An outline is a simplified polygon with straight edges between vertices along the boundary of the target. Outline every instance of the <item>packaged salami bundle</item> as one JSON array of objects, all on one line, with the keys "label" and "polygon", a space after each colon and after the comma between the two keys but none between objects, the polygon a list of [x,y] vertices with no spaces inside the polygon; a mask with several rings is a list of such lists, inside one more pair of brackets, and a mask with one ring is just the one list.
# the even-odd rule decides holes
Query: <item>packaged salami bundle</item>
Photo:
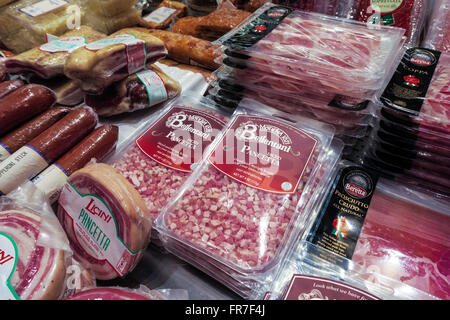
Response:
[{"label": "packaged salami bundle", "polygon": [[25,183],[6,196],[0,197],[0,287],[0,300],[54,300],[62,298],[66,289],[67,269],[71,263],[72,253],[66,235],[59,224],[51,207],[41,192],[31,183]]},{"label": "packaged salami bundle", "polygon": [[[333,263],[347,268],[351,266],[348,261],[363,267],[367,272],[364,276],[365,280],[378,284],[384,285],[384,277],[403,283],[439,299],[447,300],[450,295],[450,284],[448,280],[448,267],[450,242],[447,235],[450,227],[450,215],[448,199],[438,199],[428,191],[422,191],[397,181],[391,181],[382,177],[372,170],[344,161],[322,205],[318,206],[319,214],[310,231],[307,240],[315,245],[330,251],[345,259],[335,258]],[[395,294],[398,288],[391,288]]]},{"label": "packaged salami bundle", "polygon": [[163,207],[168,203],[169,199],[177,194],[180,188],[201,160],[204,152],[228,122],[230,114],[216,107],[214,102],[183,95],[167,105],[139,127],[136,132],[121,144],[116,153],[107,161],[115,168],[135,187],[145,202],[148,214],[153,221],[159,216]]},{"label": "packaged salami bundle", "polygon": [[425,37],[422,43],[423,47],[435,50],[449,52],[450,50],[450,2],[447,0],[438,0],[434,2],[434,7],[432,15],[430,19],[429,25],[426,31]]},{"label": "packaged salami bundle", "polygon": [[219,138],[215,140],[211,149],[156,220],[155,226],[158,231],[166,249],[215,278],[242,296],[247,297],[254,291],[259,291],[270,279],[271,272],[282,259],[286,249],[297,235],[303,231],[303,225],[310,217],[310,210],[325,186],[343,145],[332,145],[333,131],[328,126],[279,112],[258,112],[266,107],[251,101],[242,101]]}]

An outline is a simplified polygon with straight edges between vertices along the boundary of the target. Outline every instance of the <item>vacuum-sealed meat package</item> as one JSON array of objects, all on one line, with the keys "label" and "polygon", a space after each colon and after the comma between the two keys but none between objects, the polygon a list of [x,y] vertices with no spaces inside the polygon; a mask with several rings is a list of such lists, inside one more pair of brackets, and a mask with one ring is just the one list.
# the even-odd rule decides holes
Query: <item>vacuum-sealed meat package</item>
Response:
[{"label": "vacuum-sealed meat package", "polygon": [[435,0],[433,11],[430,20],[429,25],[426,31],[422,44],[423,47],[439,51],[450,52],[450,2],[447,0]]},{"label": "vacuum-sealed meat package", "polygon": [[222,50],[228,49],[233,53],[247,58],[247,64],[255,61],[260,65],[265,66],[272,73],[307,81],[318,81],[318,86],[369,88],[375,90],[383,85],[383,80],[389,73],[389,66],[394,63],[403,42],[402,38],[404,33],[402,29],[368,24],[317,14],[299,11],[289,8],[268,3],[256,11],[239,26],[219,39],[217,43],[222,45]]},{"label": "vacuum-sealed meat package", "polygon": [[118,15],[126,11],[136,5],[138,0],[88,0],[84,2],[87,10],[97,15],[104,17],[113,17]]},{"label": "vacuum-sealed meat package", "polygon": [[93,108],[99,116],[107,117],[152,107],[172,99],[179,95],[181,91],[181,87],[179,83],[163,72],[161,69],[154,65],[148,65],[147,68],[127,77],[126,79],[115,83],[105,89],[101,95],[85,95],[85,103]]},{"label": "vacuum-sealed meat package", "polygon": [[419,44],[422,30],[424,25],[428,9],[428,5],[430,1],[422,0],[387,1],[367,0],[357,0],[354,5],[355,11],[349,15],[353,14],[353,18],[359,21],[389,26],[393,26],[405,29],[405,34],[407,38],[406,44],[409,46],[416,46]]},{"label": "vacuum-sealed meat package", "polygon": [[124,276],[133,270],[142,257],[145,250],[150,241],[150,236],[152,224],[143,200],[131,184],[115,169],[105,163],[96,163],[78,170],[71,175],[62,190],[58,200],[58,218],[69,239],[70,245],[76,260],[99,280],[108,280]]},{"label": "vacuum-sealed meat package", "polygon": [[200,100],[184,95],[171,102],[137,130],[137,136],[131,136],[127,141],[123,143],[124,147],[120,149],[108,160],[138,191],[146,203],[148,212],[152,219],[156,219],[171,198],[177,194],[181,186],[190,175],[194,168],[201,160],[206,149],[225,126],[230,116],[228,113],[216,108],[213,102],[205,100]]},{"label": "vacuum-sealed meat package", "polygon": [[103,39],[88,44],[73,51],[68,58],[64,67],[64,74],[69,78],[76,80],[83,91],[87,93],[96,94],[102,93],[104,89],[113,83],[122,80],[128,76],[144,68],[147,63],[153,63],[167,55],[167,51],[164,45],[163,41],[153,36],[142,28],[125,28]]},{"label": "vacuum-sealed meat package", "polygon": [[225,284],[242,296],[246,296],[268,279],[271,269],[279,263],[290,242],[298,235],[304,222],[309,219],[310,209],[326,183],[341,151],[333,152],[330,148],[333,132],[328,126],[285,114],[254,102],[244,100],[235,112],[232,119],[204,159],[157,219],[155,226],[166,249],[193,264]]},{"label": "vacuum-sealed meat package", "polygon": [[3,63],[7,72],[12,73],[32,72],[39,77],[46,79],[52,78],[56,76],[60,76],[64,74],[64,66],[67,59],[71,52],[78,48],[83,46],[88,43],[96,41],[107,36],[87,26],[81,26],[80,28],[69,31],[65,33],[58,38],[10,58],[6,59]]},{"label": "vacuum-sealed meat package", "polygon": [[69,30],[69,26],[76,21],[81,19],[82,13],[80,10],[74,10],[74,5],[78,4],[77,0],[20,0],[0,9],[0,37],[3,44],[10,50],[16,53],[20,53],[46,43],[51,36],[59,37]]},{"label": "vacuum-sealed meat package", "polygon": [[379,177],[376,173],[363,167],[348,163],[343,165],[326,197],[317,220],[308,238],[312,243],[329,250],[362,266],[368,271],[375,272],[367,279],[375,283],[379,281],[377,274],[396,280],[429,294],[437,298],[446,300],[450,297],[449,266],[450,243],[447,235],[450,227],[450,214],[448,200],[436,198],[433,193],[420,191],[410,186]]},{"label": "vacuum-sealed meat package", "polygon": [[88,10],[84,13],[83,18],[83,24],[87,25],[93,28],[98,31],[109,35],[121,29],[135,26],[139,23],[141,16],[141,10],[137,9],[137,8],[133,6],[126,10],[114,16],[107,17],[100,15]]},{"label": "vacuum-sealed meat package", "polygon": [[387,86],[378,101],[385,106],[385,112],[389,112],[392,117],[396,117],[405,122],[423,128],[447,134],[450,132],[450,93],[449,89],[450,83],[450,54],[429,49],[421,48],[410,48],[406,52]]},{"label": "vacuum-sealed meat package", "polygon": [[62,298],[67,285],[66,271],[70,263],[71,252],[66,235],[59,224],[51,207],[37,188],[31,183],[25,183],[8,195],[0,197],[0,240],[2,252],[1,257],[0,272],[2,281],[1,286],[1,300],[56,300]]},{"label": "vacuum-sealed meat package", "polygon": [[148,14],[143,16],[140,20],[139,25],[151,29],[166,29],[170,26],[172,22],[178,19],[187,15],[188,7],[184,4],[178,1],[163,0],[152,12]]}]

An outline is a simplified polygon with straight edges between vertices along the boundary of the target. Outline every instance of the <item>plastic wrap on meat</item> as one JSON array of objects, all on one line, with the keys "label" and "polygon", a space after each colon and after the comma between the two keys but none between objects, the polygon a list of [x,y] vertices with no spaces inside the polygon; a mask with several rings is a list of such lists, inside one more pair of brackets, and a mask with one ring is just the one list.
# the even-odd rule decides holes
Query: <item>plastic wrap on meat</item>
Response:
[{"label": "plastic wrap on meat", "polygon": [[425,38],[423,41],[423,45],[424,47],[440,51],[450,52],[450,2],[447,0],[439,0],[435,2],[433,12],[430,18],[430,24],[426,32]]},{"label": "plastic wrap on meat", "polygon": [[390,196],[386,193],[376,191],[373,198],[359,239],[352,258],[353,261],[366,267],[367,269],[398,280],[447,301],[450,297],[450,244],[448,236],[450,224],[450,212],[438,212],[413,203]]}]

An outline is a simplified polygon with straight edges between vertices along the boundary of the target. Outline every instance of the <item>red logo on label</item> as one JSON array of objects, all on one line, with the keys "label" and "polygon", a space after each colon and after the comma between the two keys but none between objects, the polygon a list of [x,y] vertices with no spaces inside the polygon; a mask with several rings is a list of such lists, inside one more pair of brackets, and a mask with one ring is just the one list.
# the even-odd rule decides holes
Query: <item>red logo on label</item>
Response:
[{"label": "red logo on label", "polygon": [[367,196],[367,191],[360,187],[356,185],[349,183],[348,182],[345,186],[346,191],[352,195],[353,195],[357,197],[363,197]]},{"label": "red logo on label", "polygon": [[258,25],[260,26],[255,26],[254,29],[255,32],[262,32],[266,30],[268,28],[264,25]]},{"label": "red logo on label", "polygon": [[94,204],[94,199],[91,199],[89,203],[86,207],[85,210],[95,216],[96,215],[103,219],[106,223],[109,223],[111,219],[111,215],[110,215],[106,213]]},{"label": "red logo on label", "polygon": [[14,257],[8,254],[6,254],[4,250],[0,249],[0,265],[2,265],[7,262],[13,259]]}]

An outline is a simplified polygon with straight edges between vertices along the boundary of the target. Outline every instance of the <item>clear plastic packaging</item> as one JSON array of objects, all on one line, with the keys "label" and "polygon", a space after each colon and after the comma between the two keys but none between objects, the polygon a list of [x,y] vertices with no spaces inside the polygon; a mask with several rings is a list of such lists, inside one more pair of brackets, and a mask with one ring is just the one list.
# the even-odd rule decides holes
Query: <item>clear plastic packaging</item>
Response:
[{"label": "clear plastic packaging", "polygon": [[[268,291],[264,296],[255,297],[267,300],[358,300],[362,301],[373,300],[437,300],[436,298],[424,292],[370,270],[365,269],[357,264],[325,249],[302,240],[295,248],[295,252],[287,259]],[[377,282],[371,282],[372,278],[377,278]],[[339,261],[341,264],[336,264],[331,261]]]},{"label": "clear plastic packaging", "polygon": [[128,76],[142,70],[145,66],[165,57],[167,54],[167,50],[161,40],[148,33],[142,28],[125,28],[103,39],[88,44],[73,51],[68,58],[64,67],[64,74],[68,77],[77,81],[83,91],[92,94],[101,94],[105,88],[113,83],[124,79]]},{"label": "clear plastic packaging", "polygon": [[434,6],[432,14],[429,20],[429,25],[426,31],[422,44],[423,47],[432,49],[440,51],[450,52],[450,28],[449,30],[450,22],[450,4],[448,0],[437,0],[434,2]]},{"label": "clear plastic packaging", "polygon": [[[132,6],[127,10],[116,15],[112,16],[105,17],[97,14],[88,10],[85,13],[82,20],[82,23],[91,27],[98,31],[109,35],[121,29],[131,27],[137,26],[140,20],[141,16],[141,10],[137,9],[136,7]],[[90,3],[90,0],[86,1]]]},{"label": "clear plastic packaging", "polygon": [[20,0],[0,9],[0,36],[3,44],[16,53],[24,52],[48,41],[48,35],[59,36],[68,31],[69,29],[67,21],[75,20],[77,12],[70,10],[71,6],[78,4],[78,0],[56,0],[52,1],[46,0]]},{"label": "clear plastic packaging", "polygon": [[[373,273],[367,280],[378,284],[380,280],[377,274],[403,283],[437,298],[447,300],[450,294],[450,285],[448,281],[448,263],[450,243],[447,236],[450,226],[449,200],[438,199],[431,191],[423,192],[407,185],[380,177],[365,168],[344,162],[322,206],[317,208],[320,213],[310,232],[307,240],[332,252],[333,244],[346,249],[345,253],[333,251],[337,254],[361,266],[367,271]],[[337,216],[341,224],[331,224]],[[367,194],[353,192],[358,189],[367,191]],[[367,176],[371,176],[372,184],[366,184],[367,180]],[[340,205],[335,207],[338,198]],[[360,212],[356,216],[353,212]]]},{"label": "clear plastic packaging", "polygon": [[[273,4],[265,4],[235,29],[219,39],[217,43],[235,52],[248,55],[251,60],[255,60],[272,68],[273,72],[286,75],[293,74],[298,77],[319,79],[325,84],[329,83],[338,87],[355,86],[377,87],[388,71],[386,67],[392,63],[402,44],[402,37],[404,33],[402,29],[371,25],[324,15],[291,10],[285,7],[277,6]],[[333,70],[332,76],[328,70]]]},{"label": "clear plastic packaging", "polygon": [[104,90],[102,94],[98,95],[85,95],[84,102],[95,110],[99,116],[107,117],[136,111],[149,108],[167,101],[173,99],[181,93],[181,86],[177,81],[166,74],[159,68],[155,65],[149,64],[145,69],[127,77],[126,79],[113,84]]},{"label": "clear plastic packaging", "polygon": [[387,3],[362,0],[356,0],[354,6],[354,18],[359,21],[372,23],[390,26],[394,26],[400,28],[405,29],[405,34],[407,38],[406,43],[407,46],[417,46],[421,40],[421,36],[427,15],[429,2],[431,1],[423,0],[411,0],[397,1],[393,4]]},{"label": "clear plastic packaging", "polygon": [[64,186],[58,201],[58,218],[68,238],[76,260],[99,280],[109,280],[124,276],[133,270],[142,257],[146,248],[150,241],[152,223],[143,199],[130,183],[117,170],[106,164],[96,163],[75,171]]},{"label": "clear plastic packaging", "polygon": [[135,6],[138,0],[112,0],[114,1],[108,0],[83,0],[86,8],[90,13],[104,17],[113,17],[121,14],[127,11]]},{"label": "clear plastic packaging", "polygon": [[380,97],[377,99],[379,104],[383,104],[392,116],[396,117],[402,120],[433,131],[442,132],[446,134],[450,131],[450,123],[448,110],[450,110],[450,98],[448,90],[450,70],[450,54],[443,52],[441,53],[427,49],[419,48],[412,48],[407,50],[396,70],[390,82]]},{"label": "clear plastic packaging", "polygon": [[[201,161],[202,157],[212,140],[216,137],[226,124],[230,117],[230,113],[217,108],[214,102],[184,95],[171,102],[152,116],[149,120],[140,125],[133,135],[130,135],[107,161],[132,183],[146,203],[149,215],[153,220],[157,218],[171,197],[175,196],[192,171],[190,167]],[[180,149],[181,144],[177,145],[176,140],[183,140],[187,143],[194,142],[194,146],[188,144]],[[158,134],[151,134],[155,129]],[[178,118],[180,122],[172,122]],[[172,157],[179,157],[178,161]]]},{"label": "clear plastic packaging", "polygon": [[107,36],[98,32],[87,26],[81,26],[80,28],[68,31],[62,35],[57,39],[7,59],[3,63],[7,72],[12,73],[32,72],[42,78],[47,79],[63,75],[64,73],[64,65],[68,57],[73,50],[86,44],[100,39]]},{"label": "clear plastic packaging", "polygon": [[328,15],[333,16],[342,17],[346,17],[348,13],[353,7],[355,0],[297,0],[290,1],[284,0],[274,0],[273,3],[289,7],[303,11],[319,13]]},{"label": "clear plastic packaging", "polygon": [[[199,165],[156,220],[155,226],[166,249],[209,274],[244,297],[266,285],[272,270],[282,259],[292,240],[303,231],[302,226],[310,217],[310,210],[327,182],[343,146],[330,148],[333,136],[332,130],[328,126],[298,117],[292,117],[277,110],[275,114],[265,106],[249,100],[243,100],[220,137],[215,140],[211,151]],[[261,143],[251,143],[238,146],[240,137],[235,141],[234,136],[246,137],[246,129],[260,127],[257,141],[273,145],[264,133],[266,127],[283,141],[269,151],[254,155],[261,159],[265,156],[276,157],[276,150],[280,147],[279,163],[252,158],[250,149]],[[290,146],[289,150],[280,146],[284,143]],[[276,139],[274,135],[270,135],[270,139]],[[291,161],[298,163],[294,167]],[[285,166],[289,160],[289,168]]]},{"label": "clear plastic packaging", "polygon": [[16,189],[7,196],[0,197],[0,235],[2,246],[2,262],[0,271],[2,282],[2,300],[16,299],[27,300],[56,300],[62,297],[66,288],[66,270],[70,263],[72,254],[66,235],[59,224],[51,207],[43,195],[32,183],[28,182]]}]

